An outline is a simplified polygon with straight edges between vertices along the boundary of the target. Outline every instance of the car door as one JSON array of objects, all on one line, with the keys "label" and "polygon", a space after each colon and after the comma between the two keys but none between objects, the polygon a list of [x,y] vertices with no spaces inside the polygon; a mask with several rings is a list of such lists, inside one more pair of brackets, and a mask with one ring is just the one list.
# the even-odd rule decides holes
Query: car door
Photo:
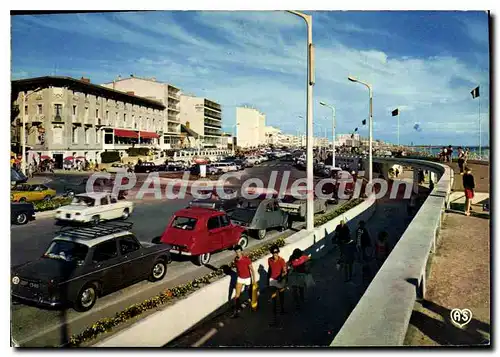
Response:
[{"label": "car door", "polygon": [[128,278],[123,274],[122,257],[118,254],[117,239],[110,239],[95,246],[93,251],[91,265],[90,267],[92,272],[92,280],[100,282],[101,285],[104,292],[111,292],[122,286],[127,282],[124,280]]},{"label": "car door", "polygon": [[231,247],[237,243],[232,235],[232,230],[229,218],[225,214],[220,216],[219,217],[220,230],[220,234],[222,237],[222,248],[227,248]]},{"label": "car door", "polygon": [[29,186],[28,200],[31,201],[38,201],[43,199],[42,193],[40,185],[33,185]]},{"label": "car door", "polygon": [[210,252],[222,249],[223,247],[223,229],[220,224],[219,216],[211,216],[207,221],[207,252]]},{"label": "car door", "polygon": [[272,200],[271,200],[269,204],[271,208],[272,222],[272,227],[281,227],[283,224],[286,213],[282,210],[279,208],[279,204],[278,200],[274,199]]},{"label": "car door", "polygon": [[152,256],[145,256],[144,251],[134,235],[130,234],[118,238],[118,244],[119,252],[122,258],[123,264],[123,273],[131,282],[146,279],[150,272],[151,265],[149,261]]}]

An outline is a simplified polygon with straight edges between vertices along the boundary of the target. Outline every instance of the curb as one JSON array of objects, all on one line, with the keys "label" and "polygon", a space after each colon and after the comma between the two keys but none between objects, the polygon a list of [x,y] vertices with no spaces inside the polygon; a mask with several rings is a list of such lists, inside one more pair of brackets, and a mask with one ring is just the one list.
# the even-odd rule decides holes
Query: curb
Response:
[{"label": "curb", "polygon": [[42,218],[46,218],[55,216],[57,209],[53,209],[55,210],[50,210],[39,212],[35,212],[35,219]]}]

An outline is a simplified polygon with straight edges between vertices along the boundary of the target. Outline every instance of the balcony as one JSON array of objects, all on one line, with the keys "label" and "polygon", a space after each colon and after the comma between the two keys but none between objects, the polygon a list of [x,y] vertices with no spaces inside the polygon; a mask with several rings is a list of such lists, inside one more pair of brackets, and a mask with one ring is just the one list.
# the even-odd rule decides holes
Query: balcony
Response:
[{"label": "balcony", "polygon": [[180,122],[180,118],[174,115],[168,115],[168,121],[179,122]]},{"label": "balcony", "polygon": [[77,115],[72,115],[72,123],[79,124],[81,124],[81,120],[79,119]]},{"label": "balcony", "polygon": [[209,117],[212,118],[216,119],[221,120],[221,113],[210,110],[205,109],[204,114],[204,115]]},{"label": "balcony", "polygon": [[52,118],[52,123],[64,123],[64,122],[63,118],[59,115],[54,115]]},{"label": "balcony", "polygon": [[216,130],[221,128],[222,127],[221,124],[210,123],[210,122],[205,121],[204,126],[210,128],[214,128]]},{"label": "balcony", "polygon": [[180,109],[178,105],[173,105],[169,103],[167,109],[169,110],[167,111],[176,112],[180,112]]},{"label": "balcony", "polygon": [[33,116],[26,115],[25,118],[26,123],[40,123],[44,122],[46,117],[45,116],[44,114],[38,114],[36,115],[31,115]]},{"label": "balcony", "polygon": [[168,91],[168,97],[174,99],[178,101],[180,100],[180,96],[179,92],[172,91]]},{"label": "balcony", "polygon": [[205,99],[204,102],[204,106],[215,110],[220,112],[221,110],[221,106],[219,104],[209,101]]}]

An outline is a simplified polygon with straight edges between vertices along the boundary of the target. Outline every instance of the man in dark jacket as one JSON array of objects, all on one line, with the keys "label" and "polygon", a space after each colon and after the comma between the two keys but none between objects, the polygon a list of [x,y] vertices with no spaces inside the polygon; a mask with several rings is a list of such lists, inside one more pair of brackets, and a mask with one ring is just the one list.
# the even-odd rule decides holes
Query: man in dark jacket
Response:
[{"label": "man in dark jacket", "polygon": [[364,262],[368,260],[369,256],[370,256],[369,251],[372,245],[371,239],[368,231],[366,228],[364,221],[360,221],[358,227],[356,231],[356,248],[360,262]]},{"label": "man in dark jacket", "polygon": [[351,235],[350,230],[345,221],[346,220],[341,220],[339,225],[336,227],[334,236],[333,240],[334,244],[337,244],[342,245],[346,243],[351,239]]},{"label": "man in dark jacket", "polygon": [[469,216],[470,214],[470,209],[472,200],[474,196],[474,192],[475,186],[474,178],[469,167],[465,167],[465,173],[463,176],[463,184],[466,201],[465,202],[465,215]]}]

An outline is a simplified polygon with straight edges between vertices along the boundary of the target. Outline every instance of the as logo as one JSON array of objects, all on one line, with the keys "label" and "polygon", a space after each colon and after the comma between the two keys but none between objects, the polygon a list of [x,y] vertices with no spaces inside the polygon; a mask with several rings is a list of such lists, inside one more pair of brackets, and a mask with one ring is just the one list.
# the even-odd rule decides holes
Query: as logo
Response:
[{"label": "as logo", "polygon": [[472,317],[472,312],[468,309],[461,309],[463,310],[457,309],[453,309],[450,314],[451,320],[454,324],[461,328],[468,324],[471,321]]}]

